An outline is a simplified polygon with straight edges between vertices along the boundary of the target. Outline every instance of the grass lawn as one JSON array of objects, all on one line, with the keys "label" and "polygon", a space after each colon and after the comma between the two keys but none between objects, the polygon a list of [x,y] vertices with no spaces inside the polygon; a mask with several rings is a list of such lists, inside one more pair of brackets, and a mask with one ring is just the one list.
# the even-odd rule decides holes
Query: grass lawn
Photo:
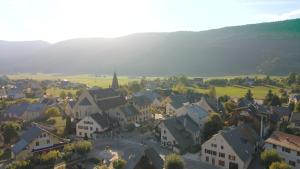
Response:
[{"label": "grass lawn", "polygon": [[64,134],[64,130],[66,125],[66,119],[64,119],[61,117],[52,117],[49,119],[54,119],[56,121],[54,125],[57,130],[57,134],[59,135],[63,135]]},{"label": "grass lawn", "polygon": [[[235,86],[230,86],[228,87],[216,87],[216,90],[217,96],[221,96],[226,95],[239,98],[244,96],[248,90],[249,89],[251,90],[254,96],[254,98],[259,99],[264,99],[269,89],[270,91],[270,88],[273,92],[274,93],[279,94],[279,89],[281,88],[270,86],[259,86],[253,87]],[[202,93],[206,93],[210,90],[206,89],[200,88],[194,88],[194,90],[199,92]]]}]

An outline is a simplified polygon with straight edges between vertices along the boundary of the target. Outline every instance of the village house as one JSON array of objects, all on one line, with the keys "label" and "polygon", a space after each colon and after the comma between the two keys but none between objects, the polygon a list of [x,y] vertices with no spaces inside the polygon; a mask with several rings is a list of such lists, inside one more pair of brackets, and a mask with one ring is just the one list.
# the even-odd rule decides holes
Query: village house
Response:
[{"label": "village house", "polygon": [[195,103],[196,104],[206,111],[210,113],[214,113],[213,112],[217,113],[221,113],[221,114],[225,113],[224,107],[220,104],[217,100],[203,96],[202,96],[200,101]]},{"label": "village house", "polygon": [[110,118],[105,114],[95,113],[85,117],[76,124],[76,135],[77,137],[94,138],[95,136],[95,134],[104,132],[108,130],[110,126],[111,122]]},{"label": "village house", "polygon": [[300,100],[300,94],[296,93],[298,94],[291,94],[289,97],[289,105],[291,103],[295,103],[295,104],[299,102]]},{"label": "village house", "polygon": [[187,115],[182,115],[184,116],[174,117],[165,120],[159,125],[160,131],[161,146],[166,148],[171,149],[176,152],[181,152],[181,153],[185,152],[191,148],[192,146],[197,145],[201,143],[200,130],[198,125]]},{"label": "village house", "polygon": [[183,95],[172,95],[170,96],[165,99],[166,105],[166,114],[171,115],[176,115],[177,113],[180,109],[181,108],[186,105],[190,104],[187,98]]},{"label": "village house", "polygon": [[278,126],[283,123],[288,122],[291,116],[292,112],[289,107],[272,107],[270,108],[271,114],[271,120],[272,122],[276,122]]},{"label": "village house", "polygon": [[109,116],[114,119],[118,121],[121,126],[125,126],[130,124],[134,124],[135,126],[139,126],[139,125],[144,122],[149,118],[145,118],[144,114],[139,111],[135,106],[130,104],[125,104],[127,105],[123,105],[114,109],[111,109],[109,112]]},{"label": "village house", "polygon": [[293,135],[278,131],[275,131],[265,142],[264,148],[267,150],[274,149],[278,152],[281,158],[288,164],[296,169],[300,168],[300,137],[298,136]]},{"label": "village house", "polygon": [[250,126],[246,125],[242,125],[237,127],[230,127],[226,129],[220,131],[211,138],[201,145],[201,160],[214,166],[217,166],[221,168],[228,169],[247,169],[251,161],[252,161],[253,155],[256,152],[259,139],[259,137],[256,133]]},{"label": "village house", "polygon": [[25,98],[25,93],[24,93],[22,88],[14,87],[6,89],[7,97],[7,98],[12,99],[18,99]]},{"label": "village house", "polygon": [[8,98],[8,96],[5,88],[3,87],[1,88],[0,86],[0,99],[4,99]]},{"label": "village house", "polygon": [[183,107],[178,110],[178,114],[175,116],[180,116],[187,115],[198,125],[200,129],[202,129],[205,123],[208,119],[209,112],[208,112],[198,105],[193,103],[188,105],[187,105]]},{"label": "village house", "polygon": [[39,103],[33,103],[23,102],[21,103],[12,105],[6,109],[6,110],[3,114],[4,118],[9,118],[21,120],[26,121],[30,121],[43,117],[45,112],[47,108],[47,106],[43,104]]},{"label": "village house", "polygon": [[293,128],[300,130],[300,112],[293,112],[290,119],[290,126]]},{"label": "village house", "polygon": [[48,152],[49,150],[62,148],[63,146],[67,141],[67,140],[61,138],[55,135],[46,129],[42,126],[37,124],[34,124],[31,128],[26,131],[23,134],[20,139],[12,148],[12,158],[18,160],[23,160],[31,156],[36,153]]}]

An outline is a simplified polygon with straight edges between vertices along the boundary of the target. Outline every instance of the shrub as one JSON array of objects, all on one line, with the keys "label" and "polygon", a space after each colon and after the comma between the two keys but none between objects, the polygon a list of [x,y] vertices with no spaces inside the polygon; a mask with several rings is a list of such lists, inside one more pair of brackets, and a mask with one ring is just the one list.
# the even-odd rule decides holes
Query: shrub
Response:
[{"label": "shrub", "polygon": [[164,165],[165,169],[183,169],[184,167],[184,162],[182,158],[180,158],[182,157],[176,154],[169,154],[171,155],[167,155],[165,161]]}]

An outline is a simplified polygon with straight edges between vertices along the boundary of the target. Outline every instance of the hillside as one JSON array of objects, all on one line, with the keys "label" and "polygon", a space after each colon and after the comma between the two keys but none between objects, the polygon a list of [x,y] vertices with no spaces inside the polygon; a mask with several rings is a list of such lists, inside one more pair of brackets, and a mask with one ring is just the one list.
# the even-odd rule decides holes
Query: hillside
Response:
[{"label": "hillside", "polygon": [[147,33],[134,34],[122,37],[109,39],[99,38],[86,38],[67,40],[53,44],[49,44],[40,41],[28,42],[10,42],[0,41],[0,72],[8,73],[19,72],[69,73],[110,73],[116,69],[120,74],[131,75],[173,75],[178,74],[210,76],[211,75],[229,75],[260,73],[266,73],[276,75],[286,74],[291,71],[300,72],[300,19],[286,21],[239,26],[198,32]]}]

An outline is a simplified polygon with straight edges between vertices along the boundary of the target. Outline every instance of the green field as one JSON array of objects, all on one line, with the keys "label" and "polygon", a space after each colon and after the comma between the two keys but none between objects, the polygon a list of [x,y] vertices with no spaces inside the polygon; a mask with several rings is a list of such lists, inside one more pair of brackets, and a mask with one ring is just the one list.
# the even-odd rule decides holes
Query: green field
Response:
[{"label": "green field", "polygon": [[59,97],[61,92],[64,91],[66,94],[70,92],[70,94],[71,92],[73,96],[76,95],[76,91],[78,90],[72,89],[67,89],[53,88],[48,88],[46,91],[47,95],[53,96],[55,97]]},{"label": "green field", "polygon": [[[227,87],[216,87],[216,90],[217,96],[221,96],[226,95],[233,97],[239,98],[245,96],[246,92],[250,89],[252,91],[254,98],[258,99],[262,99],[266,96],[267,92],[271,89],[273,93],[279,94],[279,89],[281,88],[270,86],[261,86],[253,87],[235,86],[231,86]],[[206,93],[210,90],[207,89],[199,88],[190,88],[201,93]]]},{"label": "green field", "polygon": [[[35,74],[22,73],[20,74],[16,74],[8,75],[9,78],[13,80],[22,79],[31,79],[40,81],[45,80],[61,80],[66,79],[72,82],[76,82],[85,84],[89,86],[90,87],[97,86],[101,87],[106,88],[110,86],[112,82],[112,76],[98,76],[86,74],[78,75],[70,75],[50,74],[43,74],[39,73]],[[118,76],[118,80],[120,85],[126,85],[129,83],[127,82],[137,81],[141,79],[138,77]]]}]

